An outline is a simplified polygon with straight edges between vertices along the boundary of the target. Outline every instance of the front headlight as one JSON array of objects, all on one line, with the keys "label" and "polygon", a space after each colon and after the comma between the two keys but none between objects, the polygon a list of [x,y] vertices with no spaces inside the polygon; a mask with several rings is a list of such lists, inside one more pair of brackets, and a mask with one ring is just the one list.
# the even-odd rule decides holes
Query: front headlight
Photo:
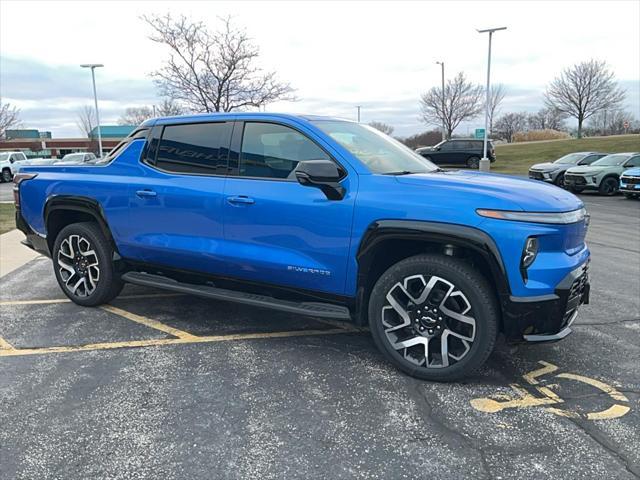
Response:
[{"label": "front headlight", "polygon": [[583,220],[588,216],[584,207],[577,210],[566,212],[531,212],[513,211],[499,210],[477,209],[478,215],[489,218],[533,223],[554,224],[568,224],[577,223]]}]

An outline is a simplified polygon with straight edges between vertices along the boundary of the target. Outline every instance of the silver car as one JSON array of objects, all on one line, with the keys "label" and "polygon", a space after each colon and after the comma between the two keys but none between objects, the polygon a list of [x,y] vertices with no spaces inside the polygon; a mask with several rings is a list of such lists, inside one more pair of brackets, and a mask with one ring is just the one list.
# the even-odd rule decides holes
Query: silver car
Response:
[{"label": "silver car", "polygon": [[529,178],[543,181],[554,184],[560,187],[564,188],[564,174],[569,168],[577,166],[589,165],[599,159],[609,154],[598,152],[576,152],[564,156],[558,159],[553,162],[541,163],[531,166],[529,170]]}]

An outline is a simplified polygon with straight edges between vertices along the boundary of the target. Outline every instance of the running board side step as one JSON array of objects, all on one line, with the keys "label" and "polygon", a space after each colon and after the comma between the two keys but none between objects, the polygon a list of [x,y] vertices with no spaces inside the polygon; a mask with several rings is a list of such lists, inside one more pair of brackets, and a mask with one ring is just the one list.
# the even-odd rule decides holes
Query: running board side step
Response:
[{"label": "running board side step", "polygon": [[235,302],[258,307],[268,308],[280,311],[310,316],[343,320],[350,320],[351,316],[348,308],[327,303],[313,302],[299,302],[282,300],[267,296],[225,289],[204,285],[198,285],[186,283],[182,283],[170,278],[158,275],[139,272],[128,272],[122,275],[121,279],[126,282],[139,285],[152,287],[219,300]]}]

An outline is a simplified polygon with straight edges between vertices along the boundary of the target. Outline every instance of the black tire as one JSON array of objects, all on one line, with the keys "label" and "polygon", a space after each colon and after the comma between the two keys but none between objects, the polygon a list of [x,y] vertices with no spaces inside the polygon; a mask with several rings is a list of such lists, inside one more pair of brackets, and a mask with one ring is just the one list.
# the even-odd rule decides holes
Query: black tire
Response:
[{"label": "black tire", "polygon": [[[451,381],[470,375],[486,361],[495,345],[498,330],[499,314],[494,292],[484,277],[463,261],[442,255],[424,254],[405,259],[390,267],[377,281],[370,295],[368,314],[370,329],[376,346],[392,364],[407,374],[417,378],[435,381]],[[408,300],[421,300],[404,294],[416,286],[409,282],[416,282],[417,287],[423,286],[422,296],[432,281],[436,281],[422,304],[408,302],[406,313],[409,319],[407,323],[388,299],[390,294],[396,304],[401,303],[403,294]],[[473,328],[449,316],[455,305],[448,302],[452,300],[457,305],[463,304],[458,293],[463,297],[469,309],[457,314],[467,319],[466,313],[470,313],[475,324],[471,333],[466,334],[471,341],[466,344],[454,332],[460,333],[459,327]],[[451,340],[467,349],[454,362],[450,363]],[[431,352],[425,355],[425,345],[415,344],[402,350],[398,345],[413,341],[424,342],[427,337],[427,347]],[[441,285],[451,289],[444,296],[444,300],[438,298],[442,291]],[[447,353],[443,356],[441,346],[447,342]],[[426,357],[426,364],[417,364],[424,361],[422,357]],[[405,291],[398,285],[407,285]],[[427,366],[432,354],[431,367]],[[446,305],[447,314],[441,309]],[[440,366],[436,365],[439,354]],[[393,318],[397,316],[398,326]],[[433,352],[435,346],[440,352]]]},{"label": "black tire", "polygon": [[480,158],[475,156],[474,156],[467,158],[467,167],[471,169],[479,169],[479,164]]},{"label": "black tire", "polygon": [[602,179],[598,189],[600,195],[610,196],[614,195],[618,192],[619,186],[619,181],[615,176],[610,176]]},{"label": "black tire", "polygon": [[78,305],[87,306],[96,306],[107,303],[117,297],[124,285],[115,270],[113,260],[114,249],[97,224],[85,222],[72,224],[65,227],[57,235],[52,253],[53,265],[57,281],[65,295]]},{"label": "black tire", "polygon": [[554,184],[560,188],[565,188],[564,175],[563,173],[559,173],[554,181]]},{"label": "black tire", "polygon": [[11,170],[8,168],[4,168],[2,171],[2,172],[0,177],[2,182],[7,182],[7,183],[12,181],[13,177]]}]

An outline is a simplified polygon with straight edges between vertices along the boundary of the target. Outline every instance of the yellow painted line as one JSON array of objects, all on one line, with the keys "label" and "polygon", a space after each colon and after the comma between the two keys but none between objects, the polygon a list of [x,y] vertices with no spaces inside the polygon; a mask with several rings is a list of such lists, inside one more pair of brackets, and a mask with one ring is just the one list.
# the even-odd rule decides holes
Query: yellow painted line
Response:
[{"label": "yellow painted line", "polygon": [[[628,402],[628,398],[613,387],[603,382],[591,378],[576,374],[568,373],[564,373],[557,375],[557,377],[570,379],[588,384],[601,391],[608,394],[613,400],[624,402]],[[625,405],[615,404],[614,405],[605,410],[597,412],[591,412],[587,414],[587,419],[592,420],[607,420],[621,417],[630,411],[630,407]]]},{"label": "yellow painted line", "polygon": [[164,324],[158,321],[139,315],[127,311],[111,305],[104,305],[100,308],[108,312],[115,314],[132,321],[182,339],[197,339],[198,337],[189,333]]},{"label": "yellow painted line", "polygon": [[[0,306],[29,305],[50,304],[69,303],[72,301],[67,298],[63,298],[59,299],[26,300],[4,301],[0,301]],[[161,293],[159,294],[148,294],[126,295],[120,296],[116,298],[122,300],[133,299],[158,298],[167,298],[172,297],[183,296],[186,294],[178,293]]]},{"label": "yellow painted line", "polygon": [[4,301],[0,302],[0,306],[28,305],[52,304],[68,303],[72,301],[68,299],[51,299],[49,300],[26,300],[8,301]]},{"label": "yellow painted line", "polygon": [[0,337],[0,350],[14,350],[14,347],[8,342],[4,339],[5,338]]},{"label": "yellow painted line", "polygon": [[621,417],[630,411],[630,407],[624,405],[616,404],[603,411],[599,412],[592,412],[587,414],[587,419],[592,420],[608,420]]},{"label": "yellow painted line", "polygon": [[523,378],[532,385],[536,385],[539,384],[537,378],[544,375],[551,373],[559,369],[554,365],[544,361],[540,361],[538,362],[544,366],[539,369],[535,370],[523,375]]},{"label": "yellow painted line", "polygon": [[135,348],[168,345],[190,344],[209,343],[231,341],[308,336],[329,335],[351,333],[343,329],[338,328],[327,330],[303,330],[246,334],[237,334],[214,336],[204,336],[187,338],[157,339],[118,342],[98,343],[75,346],[63,346],[6,350],[0,349],[0,357],[6,357],[62,353],[117,349],[124,348]]},{"label": "yellow painted line", "polygon": [[500,401],[490,398],[477,398],[470,401],[471,405],[477,410],[487,413],[495,413],[508,408],[521,408],[546,405],[550,405],[558,403],[557,398],[539,397],[535,397],[517,384],[511,384],[510,386],[521,398],[514,399],[506,401]]}]

